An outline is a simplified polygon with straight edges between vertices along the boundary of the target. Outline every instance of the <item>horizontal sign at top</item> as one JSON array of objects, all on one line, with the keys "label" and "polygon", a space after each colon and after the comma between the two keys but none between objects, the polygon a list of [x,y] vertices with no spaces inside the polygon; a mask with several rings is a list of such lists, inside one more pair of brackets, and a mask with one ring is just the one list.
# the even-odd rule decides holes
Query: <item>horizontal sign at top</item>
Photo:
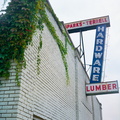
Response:
[{"label": "horizontal sign at top", "polygon": [[101,17],[95,18],[85,20],[79,21],[68,23],[65,24],[65,26],[69,33],[73,33],[77,32],[90,30],[95,29],[96,29],[96,26],[104,24],[106,24],[107,27],[110,27],[110,23],[109,16],[105,16]]},{"label": "horizontal sign at top", "polygon": [[86,94],[89,95],[95,95],[106,94],[119,93],[119,90],[118,81],[112,81],[108,82],[104,82],[100,83],[88,84],[86,86]]}]

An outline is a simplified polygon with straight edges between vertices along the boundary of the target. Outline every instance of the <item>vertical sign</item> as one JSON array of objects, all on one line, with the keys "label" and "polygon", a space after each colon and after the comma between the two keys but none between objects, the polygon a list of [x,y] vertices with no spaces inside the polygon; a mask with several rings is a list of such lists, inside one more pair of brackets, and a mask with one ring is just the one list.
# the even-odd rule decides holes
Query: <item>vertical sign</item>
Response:
[{"label": "vertical sign", "polygon": [[102,70],[103,63],[104,51],[105,41],[106,29],[106,25],[99,25],[98,27],[97,25],[96,32],[96,36],[95,41],[94,52],[93,56],[92,69],[90,79],[90,83],[99,83],[101,82]]}]

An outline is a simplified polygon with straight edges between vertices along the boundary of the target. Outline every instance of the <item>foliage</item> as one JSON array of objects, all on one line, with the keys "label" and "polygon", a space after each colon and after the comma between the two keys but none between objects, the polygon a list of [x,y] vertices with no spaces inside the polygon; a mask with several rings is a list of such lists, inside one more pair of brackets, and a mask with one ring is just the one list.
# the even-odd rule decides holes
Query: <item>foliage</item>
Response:
[{"label": "foliage", "polygon": [[[24,55],[25,50],[30,43],[31,43],[33,34],[34,34],[36,29],[38,28],[41,32],[42,34],[43,28],[43,23],[45,23],[51,33],[53,37],[56,41],[60,50],[63,62],[65,67],[66,73],[67,81],[69,80],[68,69],[67,61],[65,55],[67,54],[67,50],[66,48],[56,33],[55,29],[52,24],[49,20],[45,9],[46,1],[44,0],[11,0],[8,7],[7,6],[6,13],[1,15],[0,16],[0,77],[4,77],[8,78],[9,76],[9,70],[11,66],[11,61],[9,60],[15,60],[13,61],[17,63],[16,70],[16,80],[18,85],[20,85],[20,84],[18,80],[18,74],[22,68],[25,64],[25,60]],[[40,40],[39,42],[40,44],[38,48],[37,63],[37,65],[38,75],[40,71],[39,65],[40,67],[40,58],[39,54],[42,47],[42,38],[40,35]]]},{"label": "foliage", "polygon": [[[0,65],[0,77],[4,77],[8,78],[9,77],[9,73],[8,71],[10,68],[10,60],[14,60],[17,63],[16,72],[21,71],[18,69],[21,69],[24,64],[25,60],[24,59],[24,52],[27,47],[27,46],[32,40],[33,33],[35,32],[36,28],[38,28],[41,30],[43,30],[43,26],[42,22],[37,15],[38,11],[39,13],[38,6],[38,1],[31,2],[30,0],[20,0],[22,1],[16,0],[12,0],[6,10],[6,14],[2,14],[0,17]],[[17,79],[17,75],[16,78],[17,82],[18,81]],[[18,74],[17,72],[16,75]]]}]

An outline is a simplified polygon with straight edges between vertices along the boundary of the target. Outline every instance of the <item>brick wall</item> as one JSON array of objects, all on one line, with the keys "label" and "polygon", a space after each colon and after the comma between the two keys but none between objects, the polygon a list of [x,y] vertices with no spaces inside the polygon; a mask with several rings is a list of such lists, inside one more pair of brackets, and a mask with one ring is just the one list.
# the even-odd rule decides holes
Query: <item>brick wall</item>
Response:
[{"label": "brick wall", "polygon": [[[64,65],[61,56],[58,46],[47,27],[44,25],[44,30],[42,34],[42,38],[43,44],[42,49],[40,52],[41,63],[40,66],[40,75],[37,74],[37,55],[38,51],[39,39],[40,32],[38,30],[33,37],[32,45],[29,45],[25,52],[26,64],[26,68],[22,70],[19,76],[21,83],[20,87],[17,86],[15,80],[15,64],[13,63],[10,71],[11,75],[8,81],[3,78],[0,78],[1,82],[3,83],[0,87],[0,120],[33,120],[33,116],[37,116],[37,119],[54,120],[94,120],[94,114],[100,115],[99,112],[99,103],[96,102],[96,98],[94,101],[97,107],[94,106],[92,96],[87,97],[85,93],[85,83],[89,83],[88,77],[83,67],[81,62],[77,51],[75,51],[68,43],[68,54],[66,55],[69,69],[70,81],[69,85],[66,84],[66,78]],[[48,16],[55,28],[58,35],[61,40],[65,43],[65,38],[51,14],[47,11]],[[93,111],[93,106],[98,112]]]},{"label": "brick wall", "polygon": [[[94,120],[102,120],[102,105],[101,104],[96,97],[93,97],[93,106],[94,116]],[[98,117],[98,115],[99,115],[99,116]]]},{"label": "brick wall", "polygon": [[18,103],[20,94],[19,95],[20,91],[20,87],[17,86],[15,81],[15,77],[16,73],[15,72],[15,68],[16,64],[12,63],[10,71],[10,75],[9,80],[7,80],[4,78],[0,78],[2,85],[0,85],[0,120],[16,120],[17,114]]}]

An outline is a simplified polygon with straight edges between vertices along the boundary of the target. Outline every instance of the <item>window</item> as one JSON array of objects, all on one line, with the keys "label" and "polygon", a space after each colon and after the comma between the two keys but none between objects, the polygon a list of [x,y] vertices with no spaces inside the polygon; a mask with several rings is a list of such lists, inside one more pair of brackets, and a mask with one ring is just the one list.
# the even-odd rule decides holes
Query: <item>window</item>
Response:
[{"label": "window", "polygon": [[33,118],[33,120],[45,120],[39,117],[34,115]]}]

